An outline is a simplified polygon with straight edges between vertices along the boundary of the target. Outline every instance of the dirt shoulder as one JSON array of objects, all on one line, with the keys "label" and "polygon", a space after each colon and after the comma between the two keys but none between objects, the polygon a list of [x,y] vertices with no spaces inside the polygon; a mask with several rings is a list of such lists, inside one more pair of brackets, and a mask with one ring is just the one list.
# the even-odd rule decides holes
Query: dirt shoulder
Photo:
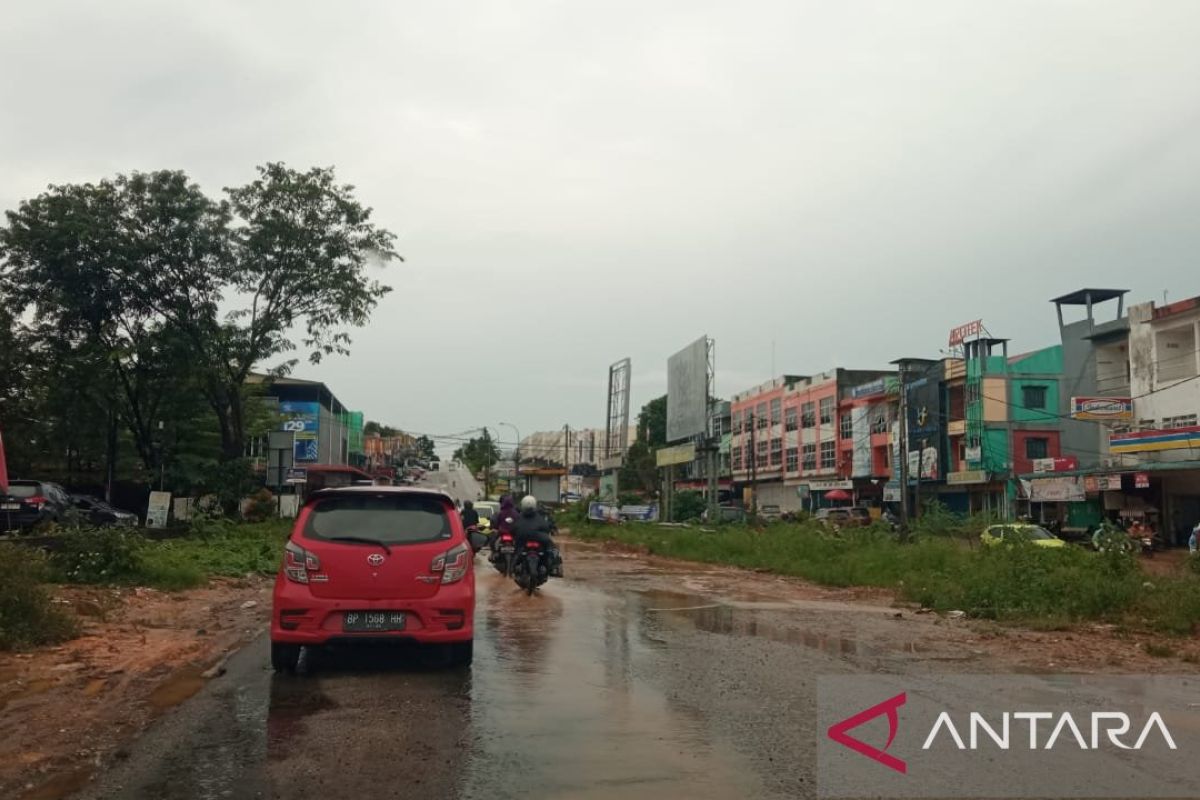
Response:
[{"label": "dirt shoulder", "polygon": [[[874,587],[828,587],[791,577],[650,555],[621,543],[585,541],[567,536],[562,539],[568,570],[573,562],[585,568],[570,575],[586,580],[618,581],[628,585],[667,586],[662,605],[683,608],[715,601],[775,615],[824,632],[825,638],[815,646],[842,650],[852,647],[912,662],[955,665],[967,671],[1123,673],[1200,673],[1200,636],[1176,637],[1128,630],[1115,625],[1085,623],[1058,630],[1034,630],[1024,627],[923,612],[918,606],[898,600],[893,591]],[[787,628],[772,635],[795,640]],[[764,635],[763,625],[756,621],[756,635]],[[830,625],[844,630],[831,633]]]},{"label": "dirt shoulder", "polygon": [[54,590],[55,602],[71,607],[83,624],[82,636],[61,646],[24,653],[0,653],[0,792],[0,796],[35,800],[63,797],[83,784],[98,766],[112,757],[122,758],[124,744],[142,732],[157,715],[193,695],[218,668],[223,658],[265,627],[270,609],[270,578],[251,577],[244,579],[215,579],[203,588],[174,593],[141,588],[58,587]]}]

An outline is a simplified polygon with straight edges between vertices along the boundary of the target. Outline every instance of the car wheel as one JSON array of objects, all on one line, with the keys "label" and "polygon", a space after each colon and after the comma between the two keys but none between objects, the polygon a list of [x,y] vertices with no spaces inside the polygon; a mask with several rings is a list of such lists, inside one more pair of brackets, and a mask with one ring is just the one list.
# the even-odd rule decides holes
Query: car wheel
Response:
[{"label": "car wheel", "polygon": [[468,641],[456,643],[449,645],[449,662],[452,667],[466,667],[471,665],[473,660],[473,639]]},{"label": "car wheel", "polygon": [[275,672],[280,673],[294,674],[297,669],[301,649],[300,645],[294,644],[271,642],[271,664]]}]

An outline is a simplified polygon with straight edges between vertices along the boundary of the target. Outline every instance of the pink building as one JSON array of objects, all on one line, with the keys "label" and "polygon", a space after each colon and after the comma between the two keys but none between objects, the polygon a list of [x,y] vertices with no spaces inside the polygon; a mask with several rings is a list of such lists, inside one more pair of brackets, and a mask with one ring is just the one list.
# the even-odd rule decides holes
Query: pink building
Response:
[{"label": "pink building", "polygon": [[[781,511],[798,510],[820,504],[825,493],[840,489],[856,497],[854,442],[862,438],[872,463],[861,477],[869,480],[875,469],[875,438],[870,425],[882,426],[879,420],[854,409],[867,403],[850,402],[853,390],[870,382],[883,380],[892,373],[838,369],[812,376],[786,375],[735,395],[731,401],[731,466],[735,485],[746,488],[755,477],[759,507],[778,506]],[[878,458],[886,463],[886,450],[881,450]]]}]

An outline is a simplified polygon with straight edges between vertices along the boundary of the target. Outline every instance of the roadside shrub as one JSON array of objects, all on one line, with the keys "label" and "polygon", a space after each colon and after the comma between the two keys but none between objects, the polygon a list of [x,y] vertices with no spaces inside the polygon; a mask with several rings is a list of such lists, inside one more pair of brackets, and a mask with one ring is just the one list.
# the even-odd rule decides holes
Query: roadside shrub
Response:
[{"label": "roadside shrub", "polygon": [[1200,552],[1195,553],[1191,553],[1187,560],[1187,565],[1190,571],[1200,576]]},{"label": "roadside shrub", "polygon": [[96,529],[76,529],[65,532],[59,539],[59,548],[52,553],[50,560],[59,578],[65,582],[92,584],[122,582],[137,576],[141,566],[139,555],[145,541],[139,534],[129,532],[124,528],[111,527]]},{"label": "roadside shrub", "polygon": [[55,605],[42,582],[49,577],[51,571],[45,555],[37,551],[14,545],[0,544],[0,571],[5,577],[0,583],[0,651],[47,644],[55,644],[72,638],[78,634],[78,621],[71,613]]},{"label": "roadside shrub", "polygon": [[260,522],[277,516],[278,507],[276,498],[268,489],[262,488],[251,496],[250,500],[245,509],[243,516],[245,520],[252,522]]},{"label": "roadside shrub", "polygon": [[672,510],[673,522],[684,522],[699,519],[706,508],[706,502],[702,494],[697,491],[681,491],[676,494]]}]

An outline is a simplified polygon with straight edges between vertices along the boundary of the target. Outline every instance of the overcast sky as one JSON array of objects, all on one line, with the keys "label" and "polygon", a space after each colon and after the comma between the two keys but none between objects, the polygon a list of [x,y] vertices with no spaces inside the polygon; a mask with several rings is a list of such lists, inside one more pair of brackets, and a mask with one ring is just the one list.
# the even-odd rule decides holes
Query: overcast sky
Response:
[{"label": "overcast sky", "polygon": [[91,180],[133,169],[182,168],[211,192],[250,180],[255,164],[334,165],[398,239],[405,261],[377,275],[396,289],[355,337],[354,353],[297,374],[326,381],[347,405],[410,431],[448,433],[504,420],[532,430],[602,424],[608,364],[632,356],[634,407],[664,391],[666,357],[703,333],[717,340],[718,393],[727,396],[771,376],[776,373],[881,367],[897,356],[937,356],[951,327],[977,317],[1018,351],[1056,343],[1052,296],[1087,285],[1131,289],[1134,301],[1200,295],[1200,2],[999,1],[561,2],[214,2],[5,0],[0,46],[0,207],[9,208],[51,183]]}]

